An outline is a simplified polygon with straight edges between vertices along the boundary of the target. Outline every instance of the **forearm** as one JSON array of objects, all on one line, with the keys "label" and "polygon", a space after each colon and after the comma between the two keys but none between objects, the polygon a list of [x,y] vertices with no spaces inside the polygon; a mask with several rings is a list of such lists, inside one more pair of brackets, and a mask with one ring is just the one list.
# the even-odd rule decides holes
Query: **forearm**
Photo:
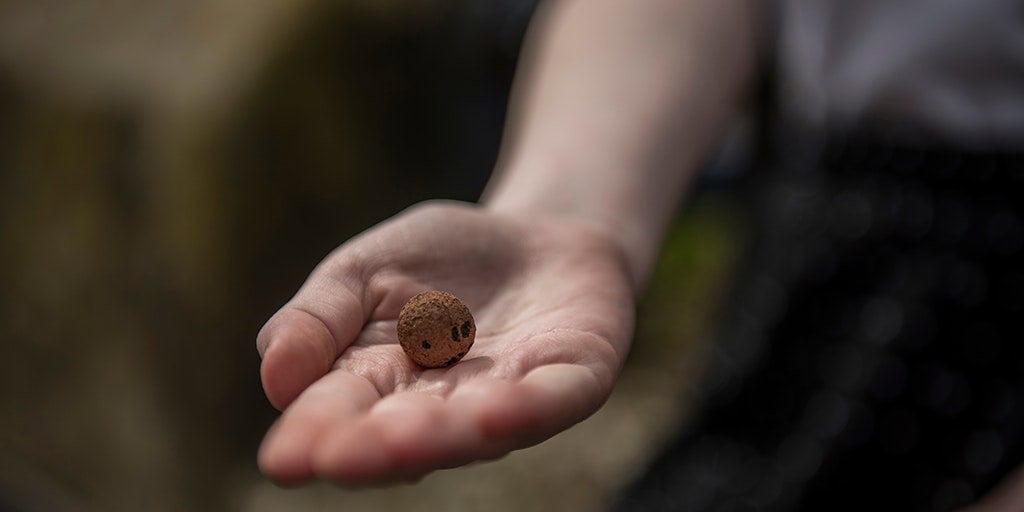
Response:
[{"label": "forearm", "polygon": [[566,0],[545,6],[532,24],[516,81],[499,164],[483,200],[488,208],[499,211],[558,217],[582,222],[607,233],[624,252],[638,292],[651,270],[669,220],[703,156],[719,134],[755,63],[755,0]]}]

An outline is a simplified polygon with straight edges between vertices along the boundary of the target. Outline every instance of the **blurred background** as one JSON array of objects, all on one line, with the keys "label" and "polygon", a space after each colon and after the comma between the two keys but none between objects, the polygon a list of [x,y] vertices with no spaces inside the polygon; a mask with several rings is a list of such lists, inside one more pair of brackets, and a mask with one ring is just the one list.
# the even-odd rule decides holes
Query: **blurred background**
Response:
[{"label": "blurred background", "polygon": [[642,469],[685,415],[708,335],[744,239],[744,222],[722,188],[706,187],[690,202],[670,236],[657,276],[641,307],[636,347],[612,399],[596,416],[550,441],[495,462],[436,473],[416,485],[355,492],[318,484],[295,490],[282,490],[262,479],[255,467],[256,447],[277,413],[262,396],[254,338],[263,321],[293,293],[312,268],[333,246],[418,201],[429,198],[477,199],[494,162],[515,58],[535,1],[350,0],[342,3],[311,0],[10,0],[0,3],[0,335],[4,352],[0,382],[0,510],[399,510],[599,510]]}]

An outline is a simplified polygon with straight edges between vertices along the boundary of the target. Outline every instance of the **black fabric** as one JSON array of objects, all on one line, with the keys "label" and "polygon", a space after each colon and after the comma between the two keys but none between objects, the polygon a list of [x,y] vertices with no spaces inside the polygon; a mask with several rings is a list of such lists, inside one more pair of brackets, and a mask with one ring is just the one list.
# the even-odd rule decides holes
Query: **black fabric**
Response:
[{"label": "black fabric", "polygon": [[738,284],[702,386],[703,404],[686,431],[618,502],[617,511],[866,510],[944,511],[972,502],[1024,459],[1024,246],[1024,156],[1017,154],[978,154],[874,142],[861,138],[836,138],[826,143],[821,158],[783,165],[761,194],[759,235]]}]

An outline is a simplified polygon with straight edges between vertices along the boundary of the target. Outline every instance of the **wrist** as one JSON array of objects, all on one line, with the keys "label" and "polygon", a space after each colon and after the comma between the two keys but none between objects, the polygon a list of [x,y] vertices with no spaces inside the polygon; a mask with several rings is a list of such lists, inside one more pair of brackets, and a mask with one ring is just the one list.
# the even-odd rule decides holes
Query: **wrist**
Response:
[{"label": "wrist", "polygon": [[637,294],[641,293],[658,254],[663,229],[643,203],[629,200],[615,181],[604,177],[629,175],[625,173],[606,174],[599,170],[579,171],[579,167],[563,168],[549,162],[544,164],[522,165],[498,170],[481,199],[481,204],[486,210],[505,216],[529,221],[533,224],[554,223],[584,231],[606,240],[623,264]]}]

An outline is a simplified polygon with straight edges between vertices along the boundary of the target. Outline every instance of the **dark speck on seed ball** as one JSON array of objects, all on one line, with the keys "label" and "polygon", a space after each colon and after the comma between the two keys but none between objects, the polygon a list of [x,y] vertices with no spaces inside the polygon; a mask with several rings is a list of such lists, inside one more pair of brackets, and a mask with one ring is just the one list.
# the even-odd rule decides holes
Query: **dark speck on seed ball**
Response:
[{"label": "dark speck on seed ball", "polygon": [[400,344],[408,356],[420,366],[431,368],[446,367],[456,363],[468,352],[475,339],[476,329],[472,315],[463,302],[450,293],[439,291],[427,291],[419,294],[411,298],[402,309],[398,316],[397,333]]}]

